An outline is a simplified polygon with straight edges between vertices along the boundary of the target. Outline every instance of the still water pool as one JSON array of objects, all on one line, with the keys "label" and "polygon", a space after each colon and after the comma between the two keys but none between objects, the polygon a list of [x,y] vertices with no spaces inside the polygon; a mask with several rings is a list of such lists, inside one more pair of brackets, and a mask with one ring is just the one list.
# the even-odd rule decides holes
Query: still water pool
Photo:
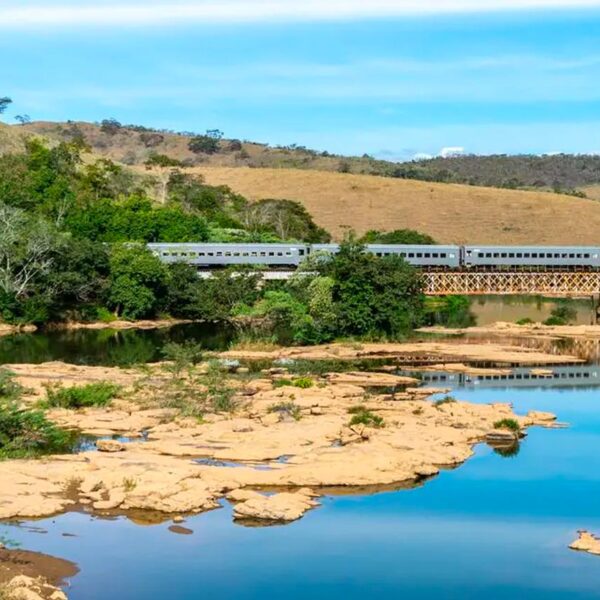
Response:
[{"label": "still water pool", "polygon": [[234,328],[223,323],[194,323],[178,325],[168,328],[145,330],[75,330],[40,332],[27,334],[18,334],[0,337],[0,364],[37,363],[52,361],[61,361],[82,365],[125,366],[157,361],[162,358],[162,349],[168,342],[177,342],[192,341],[199,344],[206,350],[225,350],[234,338],[235,333]]},{"label": "still water pool", "polygon": [[170,523],[141,526],[122,518],[107,521],[77,512],[34,523],[48,532],[43,534],[23,527],[0,527],[25,547],[70,559],[78,564],[82,572],[71,581],[70,597],[74,600],[126,599],[131,600],[160,600],[299,598],[512,598],[595,598],[600,596],[600,558],[578,553],[566,548],[581,527],[600,533],[600,387],[583,388],[489,389],[455,389],[456,397],[474,402],[511,401],[519,413],[534,409],[554,412],[571,427],[558,430],[532,429],[515,457],[505,458],[482,444],[468,462],[411,490],[389,491],[367,496],[327,496],[322,506],[291,526],[248,528],[233,524],[230,506],[188,519],[185,526],[193,530],[193,535],[177,535],[168,530]]}]

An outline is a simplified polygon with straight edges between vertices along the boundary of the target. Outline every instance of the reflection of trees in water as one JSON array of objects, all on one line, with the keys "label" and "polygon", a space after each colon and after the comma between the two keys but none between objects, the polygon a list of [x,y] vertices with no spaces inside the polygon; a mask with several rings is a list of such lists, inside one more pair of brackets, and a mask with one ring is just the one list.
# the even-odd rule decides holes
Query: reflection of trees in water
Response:
[{"label": "reflection of trees in water", "polygon": [[232,328],[223,323],[199,323],[154,330],[126,330],[118,331],[109,329],[91,330],[52,331],[43,333],[9,335],[0,338],[0,363],[38,363],[58,360],[78,364],[114,365],[124,366],[155,361],[161,359],[161,351],[164,345],[172,341],[180,343],[189,340],[199,344],[207,350],[217,350],[226,349],[233,338]]},{"label": "reflection of trees in water", "polygon": [[492,446],[493,451],[497,454],[505,458],[512,458],[516,457],[519,453],[521,448],[519,440],[513,443],[514,444],[503,446]]}]

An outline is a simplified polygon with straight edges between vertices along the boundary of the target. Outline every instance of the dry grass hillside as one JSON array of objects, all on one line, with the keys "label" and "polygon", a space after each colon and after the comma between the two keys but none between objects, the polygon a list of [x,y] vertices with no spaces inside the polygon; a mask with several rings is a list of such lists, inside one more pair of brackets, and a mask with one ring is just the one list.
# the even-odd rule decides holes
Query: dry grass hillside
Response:
[{"label": "dry grass hillside", "polygon": [[517,191],[449,184],[438,184],[373,176],[287,169],[265,169],[198,167],[190,170],[203,175],[209,184],[226,184],[236,191],[254,200],[265,198],[285,198],[301,202],[313,216],[317,223],[339,239],[348,227],[361,234],[370,229],[390,230],[398,228],[412,228],[429,234],[439,241],[451,243],[528,244],[600,244],[600,202],[550,193]]}]

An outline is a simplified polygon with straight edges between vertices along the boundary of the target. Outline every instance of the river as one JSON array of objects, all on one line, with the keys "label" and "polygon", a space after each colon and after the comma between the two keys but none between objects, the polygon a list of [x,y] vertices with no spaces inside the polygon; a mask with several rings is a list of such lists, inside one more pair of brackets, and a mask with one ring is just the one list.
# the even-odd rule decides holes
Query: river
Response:
[{"label": "river", "polygon": [[512,402],[518,414],[534,409],[554,412],[571,426],[565,429],[532,428],[515,455],[506,458],[484,444],[477,447],[475,456],[454,470],[448,470],[417,488],[368,494],[326,496],[322,506],[291,525],[251,529],[233,523],[229,503],[217,510],[187,519],[184,526],[194,532],[184,536],[169,531],[170,522],[141,526],[123,517],[104,519],[74,511],[54,518],[0,528],[24,547],[76,561],[82,571],[72,581],[68,596],[74,600],[126,599],[131,600],[188,600],[215,597],[240,600],[266,598],[480,598],[596,598],[600,593],[600,558],[567,549],[581,527],[600,533],[600,434],[599,388],[595,379],[588,385],[541,381],[534,388],[520,383],[476,382],[455,378],[455,397],[474,402]]}]

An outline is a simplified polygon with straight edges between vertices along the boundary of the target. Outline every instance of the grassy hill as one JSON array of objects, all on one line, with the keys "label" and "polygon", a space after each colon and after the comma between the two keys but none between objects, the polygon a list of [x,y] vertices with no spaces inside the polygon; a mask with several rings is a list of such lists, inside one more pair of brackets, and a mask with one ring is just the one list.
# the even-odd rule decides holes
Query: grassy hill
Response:
[{"label": "grassy hill", "polygon": [[[188,147],[191,136],[136,127],[102,127],[96,124],[35,122],[24,126],[0,126],[0,153],[19,149],[28,135],[40,135],[52,142],[82,137],[96,156],[103,156],[138,169],[153,153],[164,154],[185,164],[188,171],[202,174],[209,184],[224,184],[251,199],[273,198],[295,200],[303,204],[319,224],[339,239],[349,227],[361,234],[370,229],[392,230],[398,228],[411,228],[429,234],[441,242],[516,244],[600,244],[600,204],[593,200],[600,197],[600,163],[600,157],[550,157],[533,160],[527,157],[504,157],[496,162],[489,157],[470,157],[452,158],[399,165],[369,158],[349,158],[319,154],[302,148],[273,148],[265,144],[223,139],[218,142],[218,151],[212,154],[195,154]],[[477,164],[487,165],[479,175],[479,179],[498,166],[502,178],[511,175],[511,169],[527,174],[531,169],[561,178],[562,186],[581,185],[590,199],[537,191],[524,191],[450,183],[427,182],[390,176],[393,170],[425,165],[435,170],[449,164],[461,178],[468,172],[477,174]]]},{"label": "grassy hill", "polygon": [[370,229],[391,230],[398,228],[411,228],[428,234],[441,242],[495,244],[600,244],[600,202],[551,193],[504,190],[453,184],[429,183],[372,176],[286,169],[261,169],[205,167],[192,170],[203,175],[209,184],[226,184],[251,199],[270,198],[285,198],[301,202],[313,216],[316,222],[339,239],[349,226],[360,234]]},{"label": "grassy hill", "polygon": [[94,154],[128,165],[142,165],[152,154],[161,154],[182,162],[187,166],[211,165],[209,166],[295,168],[337,171],[346,170],[357,173],[384,174],[391,171],[395,164],[366,157],[342,157],[318,152],[298,146],[274,147],[257,142],[223,138],[218,143],[218,151],[211,154],[192,152],[188,146],[194,134],[163,131],[137,126],[103,125],[81,122],[55,123],[39,121],[22,126],[12,126],[11,129],[38,135],[57,141],[79,138],[86,142]]}]

